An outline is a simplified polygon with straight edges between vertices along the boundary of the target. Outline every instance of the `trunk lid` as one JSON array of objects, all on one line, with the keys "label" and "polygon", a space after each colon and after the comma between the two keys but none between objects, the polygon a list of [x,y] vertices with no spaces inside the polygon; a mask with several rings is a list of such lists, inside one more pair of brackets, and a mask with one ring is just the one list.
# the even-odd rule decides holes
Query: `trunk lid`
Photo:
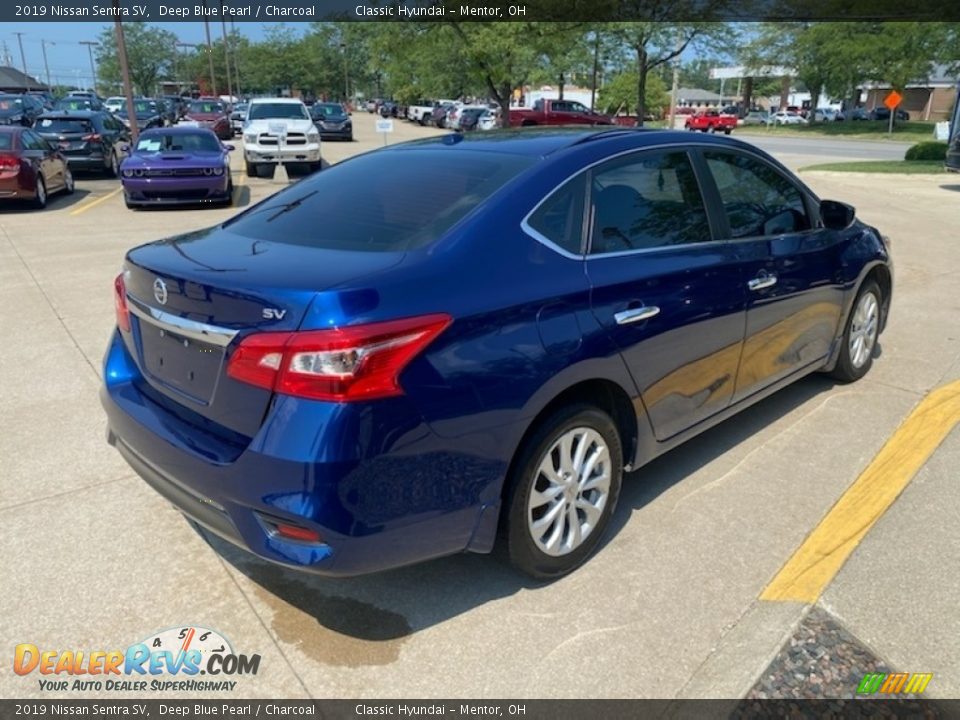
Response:
[{"label": "trunk lid", "polygon": [[127,344],[147,382],[146,392],[169,409],[216,432],[220,428],[249,438],[257,431],[268,408],[272,392],[230,379],[226,372],[228,358],[239,342],[251,332],[296,331],[318,292],[382,270],[398,263],[403,254],[351,252],[303,247],[247,238],[215,227],[138,247],[127,254],[124,276],[133,333],[132,342]]}]

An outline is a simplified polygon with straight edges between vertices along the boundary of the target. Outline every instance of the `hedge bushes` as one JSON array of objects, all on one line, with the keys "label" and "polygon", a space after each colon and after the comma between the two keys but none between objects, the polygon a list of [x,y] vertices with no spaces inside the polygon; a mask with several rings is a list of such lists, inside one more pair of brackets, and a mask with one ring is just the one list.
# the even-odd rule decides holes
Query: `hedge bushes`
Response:
[{"label": "hedge bushes", "polygon": [[948,146],[947,142],[932,141],[918,143],[908,149],[905,155],[905,160],[910,161],[920,160],[941,161],[945,160]]}]

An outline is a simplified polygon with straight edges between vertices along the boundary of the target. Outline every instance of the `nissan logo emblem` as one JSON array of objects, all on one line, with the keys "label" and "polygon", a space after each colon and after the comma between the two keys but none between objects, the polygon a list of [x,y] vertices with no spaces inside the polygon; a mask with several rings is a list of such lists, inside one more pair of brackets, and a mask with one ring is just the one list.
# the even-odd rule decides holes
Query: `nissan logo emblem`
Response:
[{"label": "nissan logo emblem", "polygon": [[158,278],[154,281],[153,286],[154,296],[158,303],[162,305],[166,304],[168,298],[168,294],[166,285],[162,279]]}]

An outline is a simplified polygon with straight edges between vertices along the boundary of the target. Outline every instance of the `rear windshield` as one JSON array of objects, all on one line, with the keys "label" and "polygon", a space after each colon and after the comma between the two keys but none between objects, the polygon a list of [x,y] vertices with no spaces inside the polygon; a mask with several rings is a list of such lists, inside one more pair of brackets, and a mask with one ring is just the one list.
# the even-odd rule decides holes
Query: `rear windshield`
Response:
[{"label": "rear windshield", "polygon": [[151,134],[140,137],[136,148],[136,153],[177,152],[220,152],[221,148],[219,140],[211,133],[167,133],[163,134]]},{"label": "rear windshield", "polygon": [[5,112],[18,112],[22,110],[23,106],[23,102],[21,98],[0,97],[0,113]]},{"label": "rear windshield", "polygon": [[345,115],[342,106],[335,104],[314,104],[313,109],[314,115],[333,116]]},{"label": "rear windshield", "polygon": [[192,102],[189,107],[189,112],[202,114],[205,113],[223,113],[223,105],[216,102]]},{"label": "rear windshield", "polygon": [[62,110],[88,110],[92,109],[93,104],[90,99],[77,97],[68,98],[62,99],[56,103],[55,108]]},{"label": "rear windshield", "polygon": [[246,237],[280,243],[336,250],[393,252],[408,250],[436,240],[479,204],[534,162],[532,158],[497,153],[484,154],[437,148],[372,153],[335,165],[283,191],[229,223],[230,230]]},{"label": "rear windshield", "polygon": [[35,125],[35,129],[42,133],[86,133],[94,131],[90,120],[73,118],[40,118]]},{"label": "rear windshield", "polygon": [[255,103],[249,107],[249,119],[253,120],[260,119],[307,119],[307,115],[304,106],[298,103]]}]

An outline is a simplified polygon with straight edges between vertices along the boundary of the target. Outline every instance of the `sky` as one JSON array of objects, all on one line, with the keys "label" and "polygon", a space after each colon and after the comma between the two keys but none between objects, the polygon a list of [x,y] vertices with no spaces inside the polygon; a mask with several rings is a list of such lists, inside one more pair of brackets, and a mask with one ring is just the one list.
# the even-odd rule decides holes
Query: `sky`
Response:
[{"label": "sky", "polygon": [[[89,85],[91,76],[88,48],[79,41],[95,41],[106,27],[112,27],[112,23],[80,22],[52,22],[34,23],[24,22],[20,23],[4,23],[0,29],[0,65],[6,65],[8,60],[4,56],[4,42],[11,66],[22,70],[20,50],[15,32],[22,32],[23,47],[28,73],[42,82],[46,81],[41,41],[46,40],[46,50],[52,84]],[[182,42],[196,43],[205,42],[204,23],[199,22],[150,23],[175,33]],[[235,30],[254,41],[262,40],[265,36],[265,28],[272,23],[235,22]],[[221,34],[220,22],[211,22],[211,39],[219,38]]]}]

